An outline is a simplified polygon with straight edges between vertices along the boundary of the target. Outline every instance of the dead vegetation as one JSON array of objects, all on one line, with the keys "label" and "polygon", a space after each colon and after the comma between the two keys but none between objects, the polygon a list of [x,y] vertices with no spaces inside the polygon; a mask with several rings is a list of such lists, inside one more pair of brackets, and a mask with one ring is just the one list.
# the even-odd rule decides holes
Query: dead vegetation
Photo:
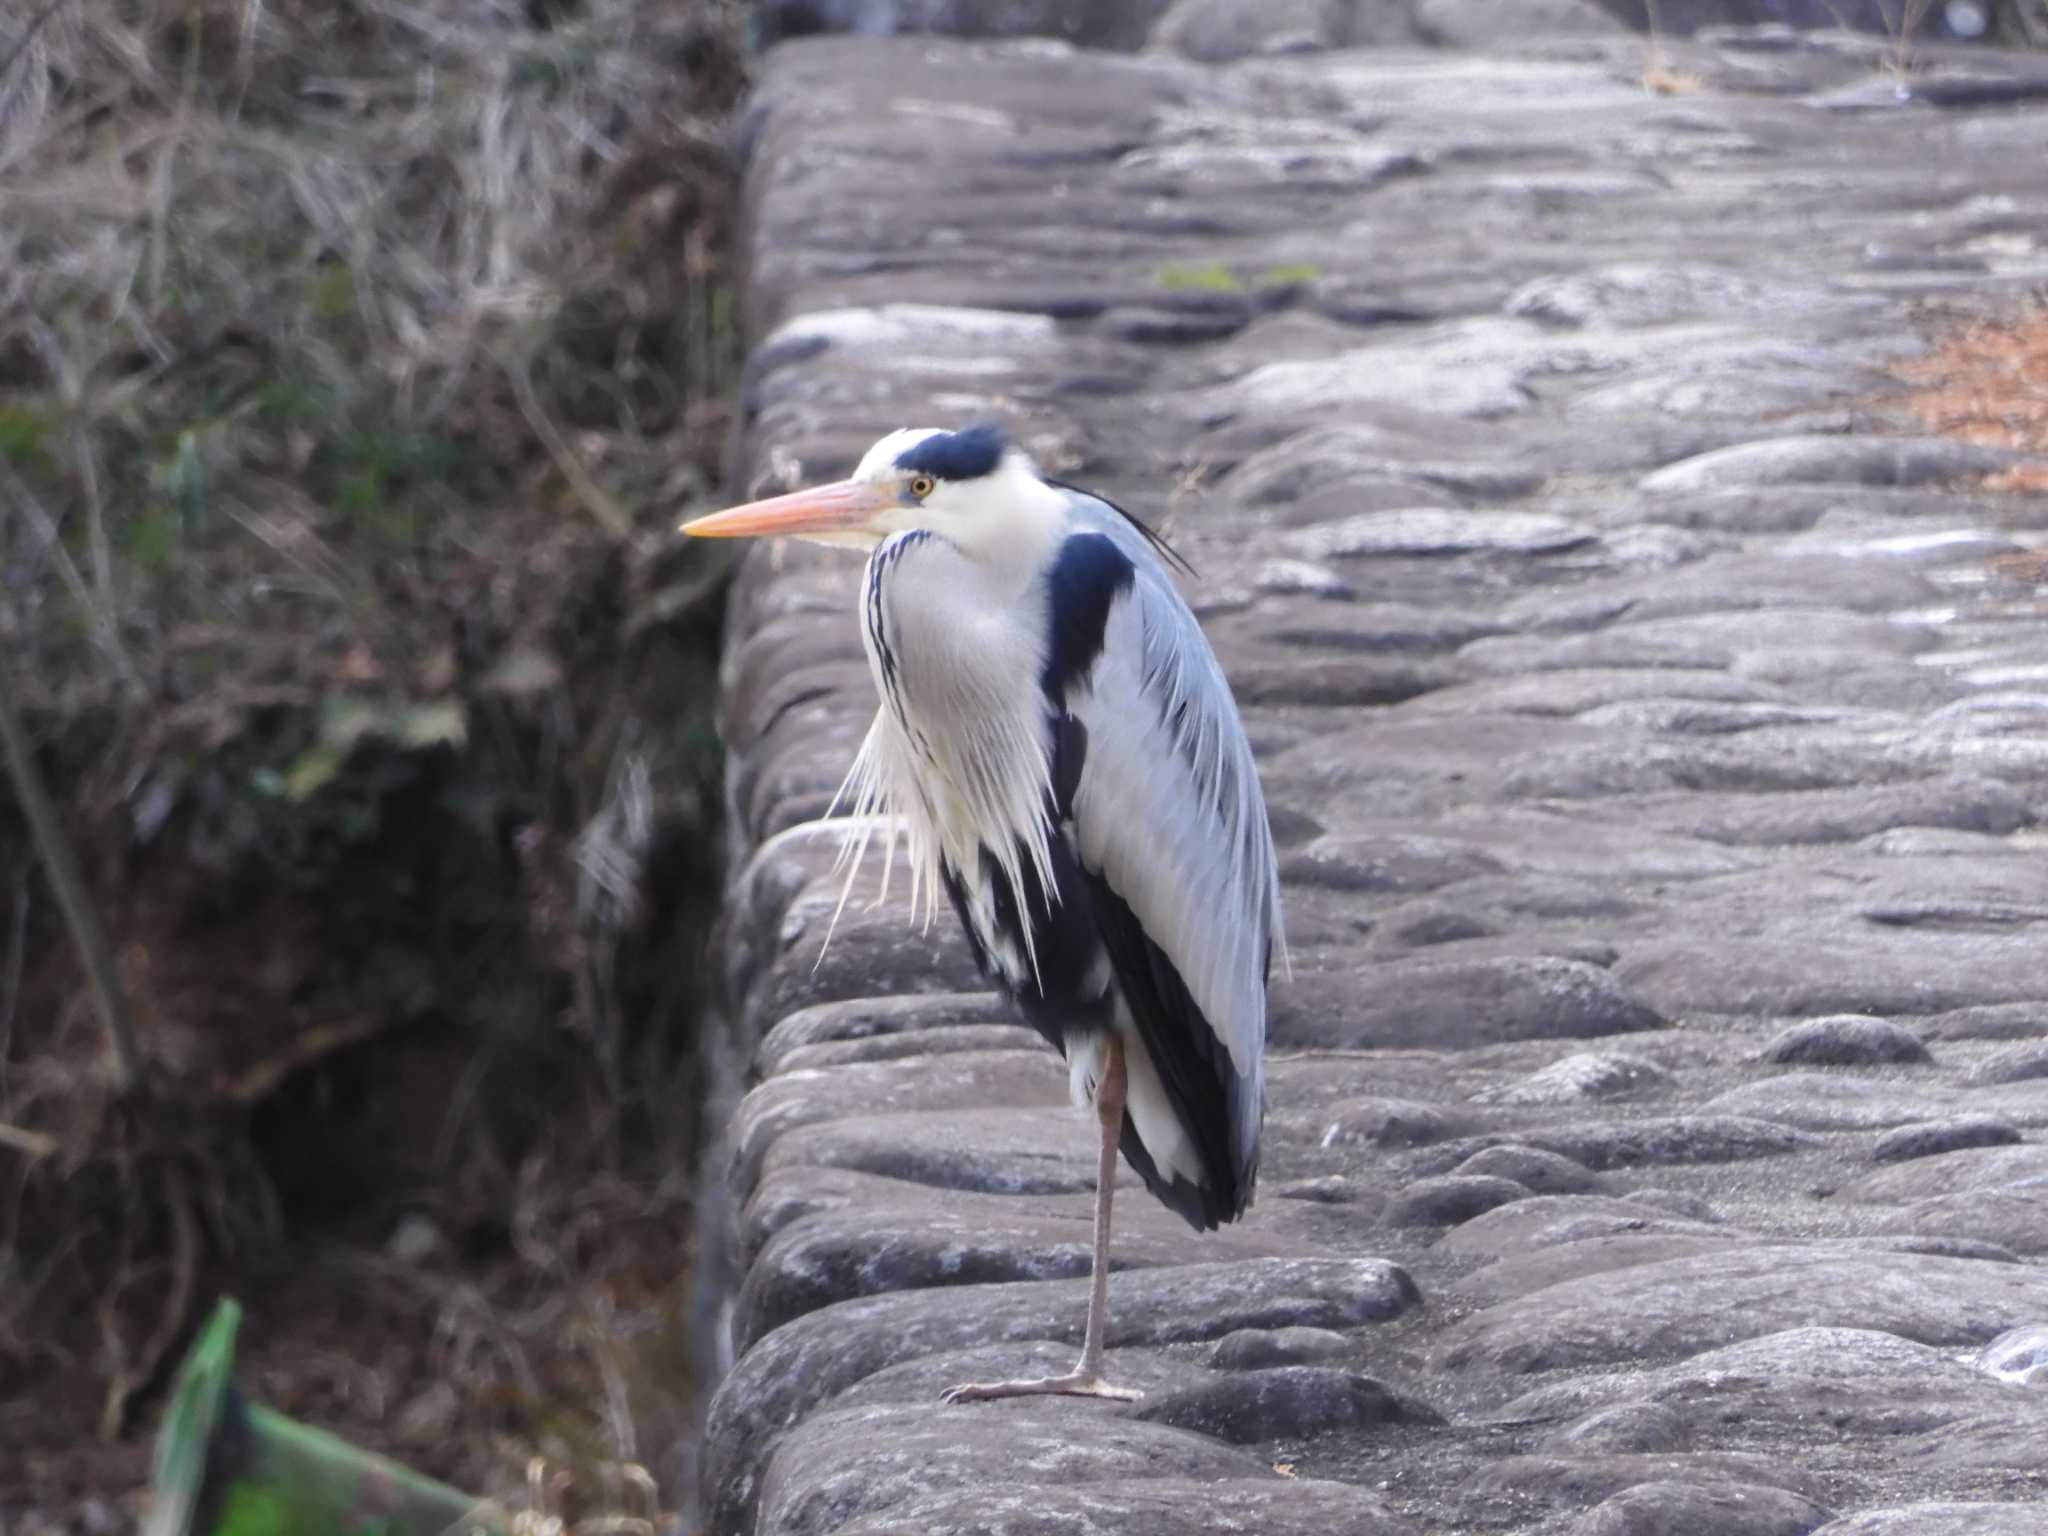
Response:
[{"label": "dead vegetation", "polygon": [[[565,1466],[648,1462],[671,1509],[678,1491],[635,1414],[680,1414],[679,1340],[660,1379],[620,1366],[617,1339],[672,1326],[686,1234],[690,1026],[700,999],[699,944],[715,893],[714,576],[667,535],[678,513],[711,495],[737,346],[724,263],[730,175],[719,146],[741,83],[738,0],[55,0],[0,21],[0,638],[26,766],[0,781],[0,1434],[0,1517],[132,1484],[138,1415],[213,1288],[261,1289],[247,1330],[264,1397],[475,1488],[516,1494],[536,1453]],[[82,966],[24,809],[35,777],[108,945],[104,967]],[[132,1050],[109,1044],[95,978],[133,1031]]]},{"label": "dead vegetation", "polygon": [[1987,490],[2048,493],[2048,300],[2037,300],[2017,310],[1971,319],[1946,331],[1926,354],[1901,365],[1896,371],[1909,388],[1904,403],[1914,417],[1935,432],[1964,441],[2026,453],[2032,457],[1985,479]]},{"label": "dead vegetation", "polygon": [[[689,492],[675,474],[703,462],[730,347],[725,288],[709,281],[725,175],[708,125],[678,108],[697,94],[690,75],[734,70],[704,16],[649,35],[637,0],[608,0],[541,26],[517,9],[376,0],[285,9],[250,0],[147,5],[68,0],[27,44],[0,93],[0,441],[12,509],[6,550],[21,641],[38,645],[39,677],[95,675],[56,665],[95,651],[99,678],[154,696],[193,697],[223,668],[265,676],[249,655],[289,636],[285,665],[318,648],[325,677],[294,664],[293,681],[378,682],[435,659],[407,608],[442,590],[498,579],[483,616],[505,623],[531,569],[500,569],[506,515],[559,559],[595,529],[624,539],[634,514]],[[34,622],[68,602],[70,623]]]}]

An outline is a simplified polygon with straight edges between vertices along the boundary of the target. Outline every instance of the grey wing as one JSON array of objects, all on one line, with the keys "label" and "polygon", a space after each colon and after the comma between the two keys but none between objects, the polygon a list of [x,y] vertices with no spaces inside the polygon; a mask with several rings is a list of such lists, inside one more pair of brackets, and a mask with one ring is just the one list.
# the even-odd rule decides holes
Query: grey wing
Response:
[{"label": "grey wing", "polygon": [[1135,1012],[1149,1005],[1156,1016],[1137,1023],[1165,1036],[1151,1044],[1161,1074],[1186,1112],[1208,1098],[1228,1119],[1229,1161],[1241,1205],[1255,1171],[1262,1104],[1267,976],[1275,947],[1281,944],[1276,863],[1255,764],[1226,681],[1201,629],[1150,550],[1129,532],[1102,526],[1132,561],[1136,577],[1109,607],[1101,653],[1084,683],[1067,694],[1068,712],[1082,728],[1081,767],[1072,791],[1072,836],[1085,873],[1125,906],[1146,943],[1105,932],[1128,998],[1136,972]]}]

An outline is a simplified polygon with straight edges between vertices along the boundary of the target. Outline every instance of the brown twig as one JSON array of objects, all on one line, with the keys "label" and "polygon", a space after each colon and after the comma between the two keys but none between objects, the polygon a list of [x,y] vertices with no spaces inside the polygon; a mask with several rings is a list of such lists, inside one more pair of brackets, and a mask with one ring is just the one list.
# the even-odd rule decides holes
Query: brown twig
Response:
[{"label": "brown twig", "polygon": [[0,740],[24,819],[29,823],[48,878],[77,949],[100,1021],[110,1042],[115,1092],[125,1096],[140,1078],[141,1062],[125,997],[105,931],[74,854],[49,796],[9,692],[6,669],[0,669]]},{"label": "brown twig", "polygon": [[165,1194],[172,1227],[173,1241],[171,1287],[156,1325],[134,1364],[117,1371],[108,1386],[99,1426],[100,1439],[110,1442],[120,1437],[129,1400],[152,1382],[188,1319],[196,1284],[199,1256],[199,1233],[182,1172],[174,1162],[164,1166]]},{"label": "brown twig", "polygon": [[1899,91],[1907,90],[1906,79],[1912,68],[1917,31],[1930,5],[1932,0],[1899,0],[1900,8],[1895,22],[1881,4],[1880,11],[1894,32],[1890,61]]},{"label": "brown twig", "polygon": [[2048,6],[2037,0],[2031,5],[2025,0],[2015,0],[2010,9],[2010,18],[2017,26],[2021,41],[2027,46],[2037,48],[2048,47]]},{"label": "brown twig", "polygon": [[341,1049],[378,1036],[391,1027],[386,1020],[368,1015],[313,1027],[295,1038],[290,1048],[214,1085],[217,1098],[247,1106],[263,1100],[289,1077]]},{"label": "brown twig", "polygon": [[631,514],[588,473],[541,405],[525,364],[507,359],[503,366],[522,414],[583,506],[610,535],[621,540],[631,537],[633,529]]},{"label": "brown twig", "polygon": [[28,326],[30,337],[56,386],[64,408],[83,501],[96,607],[93,612],[106,631],[111,649],[115,652],[125,682],[135,686],[134,672],[121,648],[119,634],[119,602],[114,578],[112,549],[101,491],[97,457],[89,428],[92,405],[88,399],[87,372],[69,355],[53,327],[32,315]]},{"label": "brown twig", "polygon": [[1821,0],[1823,7],[1833,19],[1836,29],[1854,38],[1857,30],[1849,22],[1836,0]]},{"label": "brown twig", "polygon": [[1666,73],[1667,67],[1664,52],[1664,35],[1659,0],[1645,0],[1647,37],[1648,41],[1644,70],[1645,80]]},{"label": "brown twig", "polygon": [[30,909],[30,867],[17,868],[14,883],[9,940],[4,965],[4,975],[0,975],[0,1099],[6,1092],[12,1038],[26,960],[28,925]]},{"label": "brown twig", "polygon": [[4,82],[14,65],[22,56],[46,23],[65,2],[65,0],[48,0],[42,9],[33,17],[25,30],[0,62],[0,82]]},{"label": "brown twig", "polygon": [[8,1147],[23,1152],[33,1161],[55,1154],[59,1147],[57,1139],[46,1134],[0,1122],[0,1147]]},{"label": "brown twig", "polygon": [[0,459],[0,484],[4,484],[47,554],[81,613],[87,616],[94,637],[124,683],[132,692],[140,688],[138,675],[121,639],[117,613],[100,605],[65,546],[56,521],[34,496],[27,483]]}]

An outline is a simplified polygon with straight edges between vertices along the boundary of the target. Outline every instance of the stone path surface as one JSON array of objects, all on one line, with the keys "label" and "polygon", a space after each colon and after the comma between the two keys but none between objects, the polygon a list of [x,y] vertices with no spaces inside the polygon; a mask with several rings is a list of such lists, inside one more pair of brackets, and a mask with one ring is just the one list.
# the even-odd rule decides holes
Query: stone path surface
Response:
[{"label": "stone path surface", "polygon": [[2005,459],[1906,422],[1887,373],[1942,315],[2015,300],[2048,276],[2048,68],[2024,57],[1929,55],[1921,100],[1901,108],[1869,44],[1736,33],[1669,51],[1681,94],[1645,90],[1641,42],[1592,39],[1514,57],[1373,50],[1208,66],[1045,45],[825,39],[775,49],[747,125],[751,333],[740,479],[762,492],[841,473],[884,430],[999,416],[1056,472],[1161,523],[1202,574],[1190,589],[1245,706],[1282,849],[1293,975],[1275,982],[1264,1182],[1245,1223],[1202,1238],[1142,1195],[1120,1199],[1110,1344],[1139,1405],[1044,1401],[941,1408],[944,1384],[1068,1363],[1085,1307],[1092,1141],[1058,1064],[984,992],[950,919],[918,932],[867,871],[828,949],[840,829],[820,820],[874,706],[852,614],[858,561],[798,545],[753,549],[736,580],[723,699],[737,866],[724,934],[731,1183],[706,1237],[728,1266],[730,1361],[704,1447],[707,1528],[719,1533],[1219,1532],[1978,1536],[2048,1532],[2048,768],[2048,628],[2035,551],[2048,547],[2048,500],[1980,488]]}]

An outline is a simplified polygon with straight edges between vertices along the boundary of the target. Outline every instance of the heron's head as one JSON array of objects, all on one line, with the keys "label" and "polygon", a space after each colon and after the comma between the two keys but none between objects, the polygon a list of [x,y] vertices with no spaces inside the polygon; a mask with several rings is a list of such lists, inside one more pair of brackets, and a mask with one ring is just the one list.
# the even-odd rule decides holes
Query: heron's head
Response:
[{"label": "heron's head", "polygon": [[943,536],[967,553],[993,559],[1011,553],[1021,542],[1051,538],[1061,506],[1058,492],[1041,479],[1026,455],[992,424],[951,432],[939,429],[904,429],[888,434],[868,450],[849,479],[744,505],[682,524],[682,532],[699,537],[794,536],[822,543],[869,549],[896,532],[919,528]]}]

